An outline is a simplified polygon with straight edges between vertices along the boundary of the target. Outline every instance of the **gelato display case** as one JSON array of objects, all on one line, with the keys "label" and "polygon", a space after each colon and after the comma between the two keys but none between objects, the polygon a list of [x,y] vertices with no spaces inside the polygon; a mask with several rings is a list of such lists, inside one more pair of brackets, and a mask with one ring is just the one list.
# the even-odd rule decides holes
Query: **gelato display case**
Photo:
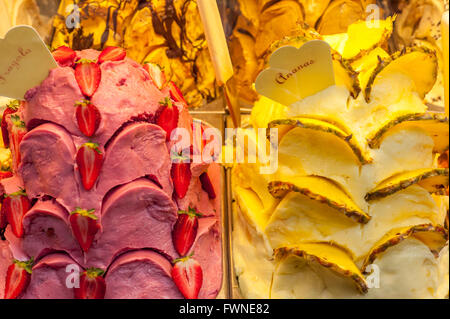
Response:
[{"label": "gelato display case", "polygon": [[[449,190],[448,47],[448,0],[0,0],[0,56],[6,56],[16,45],[20,56],[8,64],[0,62],[0,102],[2,133],[0,137],[0,298],[13,299],[448,299],[449,283],[448,226]],[[44,43],[40,50],[46,76],[38,81],[12,79],[19,86],[28,86],[21,97],[4,94],[9,74],[28,57],[22,45],[34,31]],[[17,26],[26,35],[17,41],[9,30]]]}]

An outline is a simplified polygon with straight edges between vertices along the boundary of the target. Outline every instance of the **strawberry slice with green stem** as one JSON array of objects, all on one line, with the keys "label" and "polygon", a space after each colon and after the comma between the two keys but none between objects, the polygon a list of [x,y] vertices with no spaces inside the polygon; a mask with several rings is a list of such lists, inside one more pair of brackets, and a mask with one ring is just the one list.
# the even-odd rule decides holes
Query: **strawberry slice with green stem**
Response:
[{"label": "strawberry slice with green stem", "polygon": [[76,110],[76,117],[79,129],[85,136],[90,137],[94,135],[98,128],[100,124],[101,120],[101,115],[97,107],[88,100],[83,100],[75,104]]},{"label": "strawberry slice with green stem", "polygon": [[34,261],[32,257],[30,260],[26,261],[13,260],[13,263],[8,267],[6,276],[5,287],[4,299],[15,299],[21,295],[26,289],[30,283],[32,271],[32,268]]},{"label": "strawberry slice with green stem", "polygon": [[101,152],[97,143],[89,142],[82,145],[79,149],[76,155],[76,160],[81,179],[83,185],[86,190],[91,190],[96,182],[100,172],[103,162],[103,153]]},{"label": "strawberry slice with green stem", "polygon": [[82,92],[85,96],[90,97],[95,93],[99,86],[101,79],[101,70],[98,64],[94,61],[85,59],[82,59],[76,62],[75,73],[75,77],[78,84]]},{"label": "strawberry slice with green stem", "polygon": [[160,126],[166,133],[166,141],[169,141],[171,136],[172,131],[176,129],[178,125],[179,116],[179,112],[178,107],[174,106],[170,98],[167,97],[162,101],[158,103],[164,107],[157,119],[156,124]]},{"label": "strawberry slice with green stem", "polygon": [[5,194],[2,205],[2,214],[11,228],[14,235],[19,238],[23,237],[24,230],[23,229],[23,216],[27,213],[31,206],[31,203],[24,189],[20,189],[19,191],[9,194]]},{"label": "strawberry slice with green stem", "polygon": [[76,52],[70,48],[66,46],[61,46],[52,52],[53,57],[56,61],[61,67],[72,67],[74,63],[76,56]]},{"label": "strawberry slice with green stem", "polygon": [[96,234],[100,228],[100,226],[98,223],[98,217],[94,214],[95,210],[94,209],[88,210],[77,207],[75,210],[70,213],[69,221],[74,235],[83,251],[86,252],[88,251],[92,244]]},{"label": "strawberry slice with green stem", "polygon": [[166,77],[162,67],[157,64],[149,62],[145,62],[143,66],[144,68],[148,73],[152,81],[156,87],[160,90],[166,85]]},{"label": "strawberry slice with green stem", "polygon": [[120,61],[126,58],[126,53],[125,49],[119,47],[111,46],[106,48],[100,53],[100,54],[98,58],[98,63],[101,64],[104,62],[109,61]]},{"label": "strawberry slice with green stem", "polygon": [[101,269],[95,268],[89,268],[85,271],[84,271],[80,277],[80,284],[79,288],[74,288],[74,293],[75,299],[104,299],[106,288],[106,284],[103,276],[105,272]]},{"label": "strawberry slice with green stem", "polygon": [[185,257],[181,258],[174,261],[174,265],[171,272],[173,280],[179,290],[183,296],[187,299],[197,299],[200,290],[202,286],[203,280],[203,272],[201,266],[198,261],[192,258],[192,255]]},{"label": "strawberry slice with green stem", "polygon": [[199,212],[198,214],[195,209],[189,207],[187,212],[182,210],[178,211],[178,218],[174,226],[172,233],[172,238],[174,246],[178,253],[182,256],[186,256],[193,244],[197,235],[198,229],[198,218],[202,216]]},{"label": "strawberry slice with green stem", "polygon": [[1,122],[1,126],[3,142],[7,149],[10,145],[9,137],[8,126],[6,119],[7,115],[15,113],[18,109],[20,105],[20,103],[18,100],[14,100],[8,104],[3,113]]},{"label": "strawberry slice with green stem", "polygon": [[171,158],[172,160],[171,175],[174,185],[176,196],[181,199],[184,198],[187,192],[192,174],[190,168],[190,157],[183,157],[182,152],[179,154],[173,154]]}]

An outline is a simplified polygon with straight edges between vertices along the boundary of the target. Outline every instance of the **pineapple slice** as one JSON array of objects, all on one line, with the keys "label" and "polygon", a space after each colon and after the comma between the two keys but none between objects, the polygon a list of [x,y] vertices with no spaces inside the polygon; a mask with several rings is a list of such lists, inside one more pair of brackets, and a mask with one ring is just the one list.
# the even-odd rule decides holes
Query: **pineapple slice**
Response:
[{"label": "pineapple slice", "polygon": [[274,199],[272,207],[266,208],[263,204],[256,192],[251,189],[244,188],[240,187],[235,187],[235,195],[236,199],[241,211],[247,222],[249,224],[260,232],[264,230],[267,223],[273,210],[278,202],[278,201]]},{"label": "pineapple slice", "polygon": [[430,224],[421,224],[412,226],[397,228],[390,231],[378,241],[370,251],[363,263],[362,270],[364,272],[369,264],[373,264],[376,259],[389,248],[398,244],[409,237],[413,237],[419,240],[428,246],[428,247],[434,255],[438,255],[440,251],[445,245],[447,240],[446,237],[446,233],[443,227]]},{"label": "pineapple slice", "polygon": [[274,120],[268,124],[268,135],[269,133],[269,129],[274,128],[278,128],[279,132],[278,133],[279,138],[282,142],[283,137],[289,132],[294,129],[297,130],[304,130],[302,129],[317,131],[323,134],[328,134],[334,137],[335,143],[339,144],[344,148],[349,148],[361,164],[366,164],[372,161],[370,157],[366,154],[353,135],[341,124],[333,120],[333,124],[316,118],[298,117],[296,118]]},{"label": "pineapple slice", "polygon": [[290,181],[273,181],[268,184],[269,192],[276,198],[281,198],[290,192],[296,192],[310,199],[326,205],[336,210],[356,222],[366,224],[371,218],[367,213],[363,212],[343,190],[334,183],[324,178],[313,176],[306,176],[304,177],[297,177]]},{"label": "pineapple slice", "polygon": [[[278,202],[269,192],[267,187],[271,177],[270,175],[260,174],[259,168],[261,167],[257,164],[253,164],[248,163],[244,164],[238,164],[233,170],[235,180],[232,182],[235,184],[235,188],[243,188],[247,189],[252,192],[258,199],[261,205],[260,209],[258,209],[258,214],[265,215],[270,213],[277,204]],[[244,197],[237,197],[242,200],[247,201],[248,196]]]},{"label": "pineapple slice", "polygon": [[368,201],[385,197],[402,189],[404,189],[412,185],[417,184],[425,188],[431,193],[440,193],[445,190],[449,183],[449,170],[445,168],[431,168],[427,169],[420,169],[412,171],[409,171],[397,174],[383,181],[374,189],[367,193],[365,199]]},{"label": "pineapple slice", "polygon": [[323,36],[323,40],[329,43],[331,47],[339,53],[345,59],[352,63],[359,60],[367,58],[369,52],[371,53],[376,50],[380,50],[385,51],[381,48],[386,42],[392,33],[393,27],[393,18],[390,17],[385,20],[378,20],[369,22],[365,21],[360,21],[349,26],[347,32]]},{"label": "pineapple slice", "polygon": [[348,37],[343,50],[342,55],[344,59],[356,60],[362,57],[377,47],[382,47],[391,35],[393,30],[393,22],[395,18],[389,17],[385,20],[365,21],[359,21],[349,26],[347,31]]},{"label": "pineapple slice", "polygon": [[415,225],[428,224],[438,225],[441,220],[440,213],[440,209],[430,193],[423,188],[417,185],[412,185],[389,196],[373,201],[369,208],[369,212],[372,218],[368,224],[363,227],[361,236],[363,243],[360,244],[361,250],[358,250],[357,257],[364,259],[373,247],[390,231],[395,228],[408,228]]},{"label": "pineapple slice", "polygon": [[435,113],[416,113],[412,114],[402,115],[392,120],[383,126],[368,138],[368,145],[372,148],[378,148],[385,137],[395,131],[401,130],[410,127],[418,127],[428,133],[434,142],[434,147],[433,152],[442,153],[449,148],[449,119],[445,114]]},{"label": "pineapple slice", "polygon": [[[331,241],[349,249],[358,259],[367,252],[368,248],[361,246],[363,239],[361,232],[361,224],[357,222],[340,211],[331,206],[325,201],[320,201],[321,198],[309,196],[296,192],[289,192],[281,201],[272,214],[265,228],[265,233],[272,248],[276,248],[299,244],[304,242],[313,241]],[[326,187],[330,185],[323,185]]]},{"label": "pineapple slice", "polygon": [[[278,125],[279,135],[283,135],[278,147],[278,169],[275,175],[274,179],[283,181],[292,180],[296,177],[312,175],[325,177],[332,180],[340,185],[355,202],[360,207],[365,210],[367,206],[364,196],[370,188],[361,183],[360,174],[361,161],[355,156],[354,151],[349,147],[348,142],[344,137],[350,137],[353,142],[353,137],[345,126],[335,121],[333,124],[325,122],[329,129],[322,125],[323,130],[319,130],[303,127],[296,127],[292,129],[293,125],[320,125],[324,122],[318,119],[310,118],[292,118],[285,121],[283,125]],[[341,136],[341,138],[330,132],[331,129]],[[281,123],[281,121],[273,121],[273,126],[276,122]],[[283,131],[288,131],[284,136]]]},{"label": "pineapple slice", "polygon": [[273,119],[280,119],[284,117],[286,106],[270,99],[262,95],[259,100],[255,102],[250,116],[250,120],[254,128],[266,128],[269,122]]},{"label": "pineapple slice", "polygon": [[371,102],[371,94],[373,87],[380,83],[388,80],[394,74],[402,74],[412,79],[415,85],[415,90],[419,95],[423,99],[428,92],[432,89],[437,79],[438,67],[438,60],[435,51],[429,49],[424,47],[410,47],[394,54],[389,58],[380,58],[378,64],[368,78],[367,82],[363,88],[364,96],[367,102]]},{"label": "pineapple slice", "polygon": [[358,74],[358,80],[360,87],[364,88],[366,87],[371,75],[377,66],[380,59],[387,59],[391,57],[386,51],[379,47],[377,47],[362,57],[351,62],[351,66]]},{"label": "pineapple slice", "polygon": [[279,248],[274,251],[275,259],[277,265],[274,273],[271,291],[271,298],[351,298],[357,297],[362,293],[366,293],[368,289],[365,279],[353,261],[350,253],[344,248],[330,242],[311,242],[292,246]]}]

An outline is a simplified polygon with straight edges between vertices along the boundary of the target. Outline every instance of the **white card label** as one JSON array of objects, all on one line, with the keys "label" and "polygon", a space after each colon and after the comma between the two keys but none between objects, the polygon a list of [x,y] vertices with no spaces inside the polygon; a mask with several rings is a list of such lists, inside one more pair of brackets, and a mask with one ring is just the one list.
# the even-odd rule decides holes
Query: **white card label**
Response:
[{"label": "white card label", "polygon": [[330,46],[325,41],[319,40],[313,40],[307,42],[299,48],[291,46],[285,46],[278,49],[272,54],[269,60],[269,68],[261,72],[258,76],[255,83],[255,87],[258,93],[287,106],[306,97],[314,94],[327,88],[335,84],[335,80]]},{"label": "white card label", "polygon": [[47,77],[50,70],[57,67],[57,63],[35,29],[29,26],[17,26],[9,30],[6,34],[4,39],[0,38],[0,96],[23,100],[26,92],[30,89],[38,85]]}]

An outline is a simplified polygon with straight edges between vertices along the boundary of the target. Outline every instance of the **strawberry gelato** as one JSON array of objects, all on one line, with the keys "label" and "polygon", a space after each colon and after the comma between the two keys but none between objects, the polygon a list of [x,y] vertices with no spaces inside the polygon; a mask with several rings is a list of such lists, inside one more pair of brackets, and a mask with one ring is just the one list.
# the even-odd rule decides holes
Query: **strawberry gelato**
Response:
[{"label": "strawberry gelato", "polygon": [[[59,64],[40,85],[29,90],[17,111],[5,116],[9,137],[17,146],[13,150],[13,177],[0,180],[0,192],[3,196],[2,216],[7,225],[2,231],[3,239],[0,243],[0,298],[7,292],[17,298],[181,298],[185,297],[216,298],[222,286],[222,250],[220,220],[220,168],[218,164],[177,162],[172,158],[182,150],[170,151],[174,144],[167,136],[170,129],[185,128],[192,138],[193,123],[182,97],[172,92],[173,84],[166,85],[160,90],[155,84],[155,70],[138,64],[125,56],[122,48],[108,48],[103,51],[87,50],[75,52],[68,48],[60,49],[54,56]],[[68,266],[78,268],[81,284],[77,287],[69,284]],[[5,272],[12,263],[18,275],[15,282]],[[185,270],[186,278],[172,276],[175,270]],[[185,249],[180,255],[180,249],[173,243],[181,241]],[[95,295],[84,287],[95,283]],[[27,272],[20,260],[32,262]],[[188,278],[191,270],[197,274],[195,278]],[[191,151],[203,147],[188,145]]]}]

